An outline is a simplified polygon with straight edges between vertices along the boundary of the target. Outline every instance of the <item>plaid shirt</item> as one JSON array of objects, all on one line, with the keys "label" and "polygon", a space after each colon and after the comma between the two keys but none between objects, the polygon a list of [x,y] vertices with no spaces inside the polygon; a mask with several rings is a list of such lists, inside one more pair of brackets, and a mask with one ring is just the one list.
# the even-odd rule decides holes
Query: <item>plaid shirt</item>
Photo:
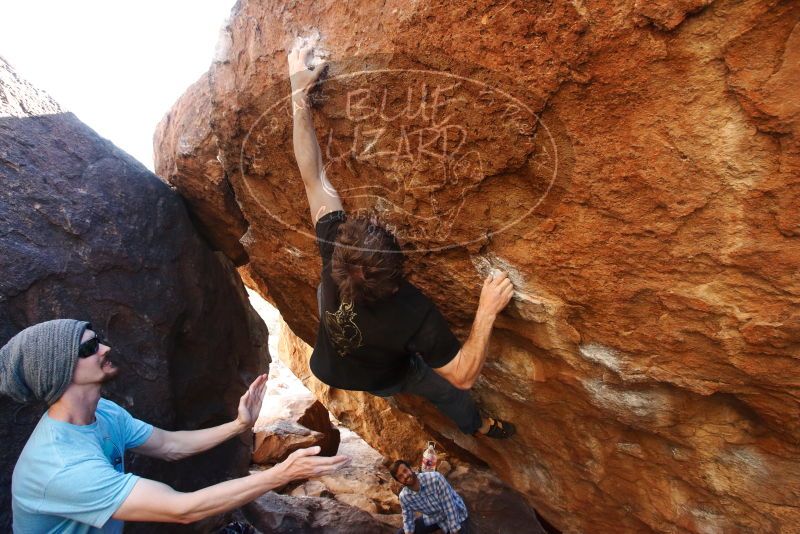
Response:
[{"label": "plaid shirt", "polygon": [[438,524],[445,532],[450,533],[458,531],[463,523],[467,518],[467,510],[462,498],[456,493],[440,472],[421,472],[417,474],[421,490],[417,492],[408,487],[404,487],[399,496],[402,508],[403,526],[405,532],[414,532],[414,512],[421,512],[426,525]]}]

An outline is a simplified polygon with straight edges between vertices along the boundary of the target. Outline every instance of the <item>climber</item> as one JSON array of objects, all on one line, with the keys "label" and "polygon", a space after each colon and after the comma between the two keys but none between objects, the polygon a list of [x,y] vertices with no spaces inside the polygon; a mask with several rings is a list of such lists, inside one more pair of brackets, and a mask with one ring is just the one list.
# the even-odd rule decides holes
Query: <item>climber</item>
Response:
[{"label": "climber", "polygon": [[516,430],[511,423],[490,417],[482,418],[469,392],[481,371],[488,354],[488,343],[496,316],[510,301],[514,287],[505,272],[489,274],[484,282],[471,333],[462,347],[435,305],[403,276],[403,255],[395,237],[380,224],[359,218],[347,219],[337,192],[326,178],[308,97],[325,66],[309,67],[313,49],[310,45],[291,50],[288,57],[292,91],[294,152],[305,188],[322,260],[321,282],[317,291],[320,325],[310,363],[312,373],[326,384],[339,389],[363,391],[382,397],[403,392],[425,397],[454,422],[462,432],[502,439],[511,437]]},{"label": "climber", "polygon": [[256,378],[239,401],[237,419],[212,428],[180,432],[165,431],[133,418],[125,409],[101,396],[101,386],[116,377],[119,370],[109,356],[110,348],[93,330],[89,323],[70,319],[58,319],[37,324],[22,330],[0,349],[0,392],[20,402],[44,402],[49,405],[27,442],[14,469],[12,481],[13,533],[65,532],[122,532],[124,521],[148,521],[189,523],[236,508],[292,480],[328,474],[347,463],[347,457],[318,458],[319,446],[296,451],[283,462],[270,469],[191,492],[179,492],[162,483],[124,472],[125,450],[165,460],[177,460],[202,452],[252,428],[261,408],[266,382],[265,374]]},{"label": "climber", "polygon": [[[468,513],[464,502],[441,473],[434,471],[415,473],[405,460],[397,460],[390,467],[391,476],[404,486],[399,495],[402,512],[403,526],[397,534],[426,534],[436,532],[440,529],[449,534],[469,534],[469,522]],[[415,512],[423,513],[421,517],[415,519]]]}]

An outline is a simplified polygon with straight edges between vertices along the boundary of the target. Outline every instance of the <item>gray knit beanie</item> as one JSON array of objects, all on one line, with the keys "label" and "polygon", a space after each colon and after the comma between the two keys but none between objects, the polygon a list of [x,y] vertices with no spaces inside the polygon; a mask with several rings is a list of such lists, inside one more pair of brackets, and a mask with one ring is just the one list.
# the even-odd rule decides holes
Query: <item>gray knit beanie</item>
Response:
[{"label": "gray knit beanie", "polygon": [[4,346],[0,350],[0,394],[5,394],[20,402],[43,401],[50,405],[58,400],[71,382],[82,336],[85,330],[92,327],[88,322],[69,319],[59,319],[44,322],[28,327],[17,334]]}]

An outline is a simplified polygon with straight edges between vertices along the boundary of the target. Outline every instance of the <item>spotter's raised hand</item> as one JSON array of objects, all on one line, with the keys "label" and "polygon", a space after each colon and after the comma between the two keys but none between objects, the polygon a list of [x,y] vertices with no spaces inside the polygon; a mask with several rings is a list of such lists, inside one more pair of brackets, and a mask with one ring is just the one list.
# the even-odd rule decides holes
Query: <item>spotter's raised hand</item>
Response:
[{"label": "spotter's raised hand", "polygon": [[260,413],[266,388],[267,380],[267,374],[262,374],[254,380],[248,389],[240,399],[238,409],[237,424],[241,427],[242,431],[252,429]]}]

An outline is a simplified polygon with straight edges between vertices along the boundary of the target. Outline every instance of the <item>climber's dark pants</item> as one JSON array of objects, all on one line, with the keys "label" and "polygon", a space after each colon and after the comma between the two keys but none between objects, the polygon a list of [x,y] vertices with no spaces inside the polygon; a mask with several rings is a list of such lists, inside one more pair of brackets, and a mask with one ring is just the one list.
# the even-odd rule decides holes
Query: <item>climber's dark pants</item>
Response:
[{"label": "climber's dark pants", "polygon": [[427,399],[435,405],[437,409],[453,421],[464,434],[473,434],[481,427],[482,421],[476,405],[469,392],[455,387],[430,368],[419,356],[413,355],[410,370],[403,382],[395,386],[383,390],[371,391],[371,394],[382,397],[388,397],[397,393],[407,393],[420,396]]}]

